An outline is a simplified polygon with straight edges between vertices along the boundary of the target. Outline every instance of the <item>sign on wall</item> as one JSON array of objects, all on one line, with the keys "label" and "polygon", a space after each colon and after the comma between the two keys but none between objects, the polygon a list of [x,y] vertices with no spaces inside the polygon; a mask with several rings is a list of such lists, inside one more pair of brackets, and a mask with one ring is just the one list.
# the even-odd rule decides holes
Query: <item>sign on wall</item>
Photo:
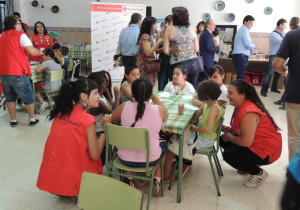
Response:
[{"label": "sign on wall", "polygon": [[120,31],[124,28],[128,26],[132,13],[140,13],[144,18],[146,14],[146,6],[144,5],[131,4],[111,3],[100,3],[92,2],[91,5],[91,34],[92,56],[92,71],[95,72],[99,71],[104,70],[108,71],[111,75],[113,81],[121,81],[124,75],[124,67],[113,67],[113,56],[115,55],[118,44]]}]

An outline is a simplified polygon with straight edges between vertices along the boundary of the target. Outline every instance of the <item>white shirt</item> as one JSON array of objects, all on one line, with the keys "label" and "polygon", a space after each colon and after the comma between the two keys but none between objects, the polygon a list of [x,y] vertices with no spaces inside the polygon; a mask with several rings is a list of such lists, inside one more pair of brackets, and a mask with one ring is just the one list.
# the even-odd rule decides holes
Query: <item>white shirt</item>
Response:
[{"label": "white shirt", "polygon": [[[100,113],[99,115],[95,116],[94,116],[96,123],[96,132],[99,132],[103,130],[102,127],[102,119],[104,115],[104,113]],[[108,102],[104,96],[101,96],[99,99],[99,101],[101,101],[107,105],[109,108],[109,104]]]},{"label": "white shirt", "polygon": [[[217,36],[212,39],[216,40],[217,46],[221,45],[220,44],[220,38]],[[215,53],[214,57],[214,61],[217,62],[219,61],[219,57],[218,53]]]},{"label": "white shirt", "polygon": [[33,46],[31,41],[26,34],[23,33],[20,38],[20,43],[22,47]]},{"label": "white shirt", "polygon": [[217,100],[221,100],[226,102],[224,103],[228,103],[229,99],[228,101],[227,94],[227,87],[223,84],[224,85],[220,86],[220,88],[222,92]]},{"label": "white shirt", "polygon": [[[185,85],[183,89],[180,93],[183,94],[191,94],[195,92],[195,90],[192,84],[186,81],[185,80]],[[164,91],[166,92],[175,93],[176,91],[175,92],[175,87],[173,86],[172,81],[168,83],[165,87]]]}]

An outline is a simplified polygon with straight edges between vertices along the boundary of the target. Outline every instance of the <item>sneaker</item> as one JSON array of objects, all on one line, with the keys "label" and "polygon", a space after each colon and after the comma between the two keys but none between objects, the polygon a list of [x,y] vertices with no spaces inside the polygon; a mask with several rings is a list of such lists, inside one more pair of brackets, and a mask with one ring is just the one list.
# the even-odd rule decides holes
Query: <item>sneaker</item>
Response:
[{"label": "sneaker", "polygon": [[36,126],[39,122],[38,118],[37,120],[36,118],[35,121],[30,121],[30,127],[32,127]]},{"label": "sneaker", "polygon": [[261,93],[261,96],[266,97],[267,97],[267,94],[265,93]]},{"label": "sneaker", "polygon": [[280,91],[276,89],[277,90],[270,90],[273,92],[278,93],[282,93]]},{"label": "sneaker", "polygon": [[268,173],[264,170],[262,168],[262,174],[260,175],[251,175],[250,179],[246,182],[243,184],[247,187],[252,188],[256,188],[264,182],[268,176]]},{"label": "sneaker", "polygon": [[122,182],[123,182],[136,189],[137,189],[137,188],[134,183],[133,180],[131,180],[126,177],[124,177]]},{"label": "sneaker", "polygon": [[12,127],[16,127],[18,123],[18,121],[10,121],[11,128]]},{"label": "sneaker", "polygon": [[155,177],[153,181],[152,196],[156,197],[160,197],[161,195],[160,184]]},{"label": "sneaker", "polygon": [[145,185],[147,183],[145,181],[138,179],[133,179],[134,186],[135,184],[136,186],[141,187]]},{"label": "sneaker", "polygon": [[284,102],[279,108],[279,110],[286,110]]},{"label": "sneaker", "polygon": [[40,112],[40,114],[44,112],[45,110],[49,105],[47,102],[44,102],[40,104],[39,114]]},{"label": "sneaker", "polygon": [[280,100],[276,101],[273,103],[277,105],[282,105],[284,103]]}]

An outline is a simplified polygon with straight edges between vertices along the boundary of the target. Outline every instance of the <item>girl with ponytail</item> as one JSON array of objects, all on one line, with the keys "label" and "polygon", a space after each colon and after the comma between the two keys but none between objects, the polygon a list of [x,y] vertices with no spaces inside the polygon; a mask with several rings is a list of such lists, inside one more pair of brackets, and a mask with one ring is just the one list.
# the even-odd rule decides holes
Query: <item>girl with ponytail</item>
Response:
[{"label": "girl with ponytail", "polygon": [[[104,134],[100,135],[99,139],[96,138],[96,127],[94,117],[85,112],[89,109],[97,107],[99,103],[98,84],[91,80],[81,79],[74,82],[68,81],[62,85],[59,95],[55,99],[55,108],[50,112],[49,119],[54,120],[46,144],[42,163],[40,169],[37,185],[38,189],[45,191],[61,196],[78,196],[82,173],[85,171],[98,174],[102,174],[102,165],[100,157],[105,143],[105,138]],[[103,125],[108,122],[108,116],[104,116],[102,121]]]},{"label": "girl with ponytail", "polygon": [[268,112],[260,99],[254,87],[243,80],[235,80],[229,85],[227,95],[229,100],[229,104],[235,107],[230,123],[231,126],[223,126],[222,131],[225,133],[221,136],[220,143],[224,150],[223,155],[224,160],[230,165],[240,171],[247,173],[251,175],[250,179],[244,183],[245,186],[251,188],[256,188],[266,180],[268,174],[265,170],[260,168],[261,165],[267,165],[273,163],[280,157],[282,148],[282,138],[280,133],[278,132],[280,129]]},{"label": "girl with ponytail", "polygon": [[[168,116],[168,112],[166,108],[152,92],[153,87],[149,79],[143,77],[136,80],[132,83],[131,90],[135,101],[128,101],[122,104],[112,115],[111,120],[117,122],[121,122],[121,126],[134,127],[141,127],[149,129],[150,145],[150,158],[149,156],[150,165],[154,165],[163,158],[167,150],[165,143],[159,143],[159,132],[162,126],[162,122],[167,120]],[[122,162],[127,165],[133,167],[145,167],[146,157],[146,151],[136,150],[131,150],[119,148],[118,155]],[[161,176],[160,167],[158,167],[155,172],[155,176],[153,190],[152,192],[153,196],[160,196],[160,184]],[[132,186],[134,186],[131,178],[125,176],[124,182]],[[148,100],[152,99],[154,105],[150,104]]]}]

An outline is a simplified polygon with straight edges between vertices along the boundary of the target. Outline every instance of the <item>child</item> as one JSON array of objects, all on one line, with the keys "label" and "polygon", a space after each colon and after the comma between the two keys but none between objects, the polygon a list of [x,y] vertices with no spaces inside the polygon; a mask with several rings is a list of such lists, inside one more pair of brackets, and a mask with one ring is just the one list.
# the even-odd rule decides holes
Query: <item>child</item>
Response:
[{"label": "child", "polygon": [[182,66],[179,66],[175,68],[173,72],[173,81],[170,81],[166,86],[164,90],[166,92],[175,93],[176,91],[175,86],[179,86],[180,88],[180,93],[183,94],[191,94],[195,92],[193,85],[186,81],[187,73],[186,69]]},{"label": "child", "polygon": [[120,104],[121,104],[127,101],[134,101],[134,98],[131,91],[131,86],[134,81],[139,78],[140,78],[140,72],[138,68],[135,64],[129,64],[125,66],[125,72],[124,77],[121,83],[120,90],[121,94],[120,99]]},{"label": "child", "polygon": [[[35,70],[35,72],[40,72],[44,71],[48,73],[51,71],[61,70],[61,65],[60,67],[59,62],[54,55],[54,51],[51,49],[45,49],[44,51],[43,60],[44,60],[42,64],[38,66]],[[45,81],[36,83],[35,85],[35,89],[42,90],[50,90],[49,74],[47,74],[47,78]],[[45,110],[49,105],[48,103],[43,101],[43,98],[40,93],[36,93],[36,97],[39,102],[40,102],[40,106],[39,113],[43,113]],[[60,89],[61,85],[62,85],[62,81],[54,81],[56,82],[51,82],[51,88],[52,90],[56,90]]]},{"label": "child", "polygon": [[59,51],[60,45],[59,43],[54,43],[52,46],[52,50],[56,53]]},{"label": "child", "polygon": [[[112,101],[113,97],[112,92],[112,82],[111,77],[109,72],[104,70],[99,71],[101,72],[105,75],[107,83],[107,89],[103,94],[107,100],[111,105],[115,102]],[[115,92],[115,89],[119,90],[116,86],[114,89]]]},{"label": "child", "polygon": [[68,69],[70,61],[70,58],[67,57],[68,51],[69,53],[69,48],[66,46],[60,46],[58,51],[57,52],[56,54],[55,52],[56,57],[60,63],[62,69],[64,69],[65,80],[68,80],[72,75],[72,71],[67,71],[70,69]]}]

